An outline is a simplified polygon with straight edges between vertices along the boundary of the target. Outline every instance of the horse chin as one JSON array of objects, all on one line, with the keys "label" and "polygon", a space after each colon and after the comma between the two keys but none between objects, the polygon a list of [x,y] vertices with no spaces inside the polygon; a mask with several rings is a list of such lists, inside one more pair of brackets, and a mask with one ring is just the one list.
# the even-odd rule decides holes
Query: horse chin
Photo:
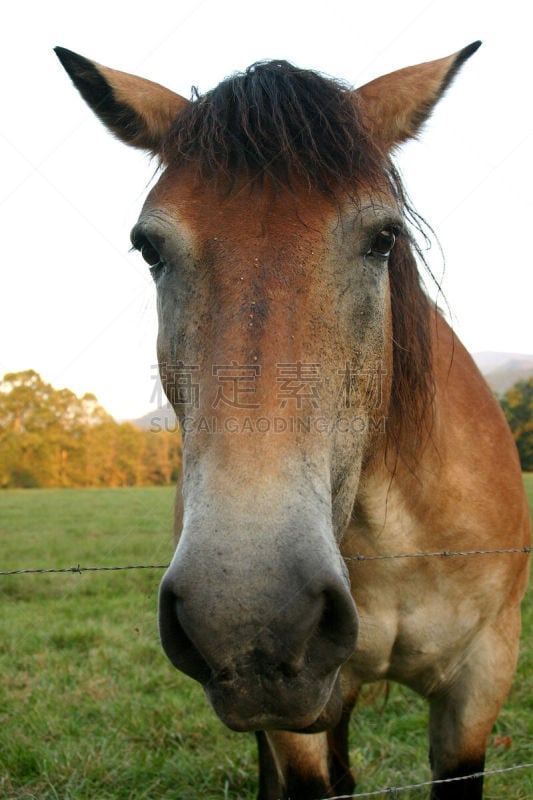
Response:
[{"label": "horse chin", "polygon": [[296,729],[292,728],[293,731],[303,733],[315,733],[330,730],[336,726],[339,722],[341,717],[343,705],[342,696],[339,677],[337,677],[328,701],[314,722],[304,728]]},{"label": "horse chin", "polygon": [[239,698],[230,696],[225,692],[218,691],[212,687],[203,687],[216,714],[225,725],[232,730],[239,732],[246,732],[264,730],[284,730],[302,733],[314,733],[328,730],[336,726],[340,719],[342,711],[342,696],[339,679],[337,675],[324,705],[311,710],[307,705],[303,711],[299,702],[298,708],[288,709],[268,709],[262,704],[257,704],[255,700],[251,702],[245,702],[242,693]]}]

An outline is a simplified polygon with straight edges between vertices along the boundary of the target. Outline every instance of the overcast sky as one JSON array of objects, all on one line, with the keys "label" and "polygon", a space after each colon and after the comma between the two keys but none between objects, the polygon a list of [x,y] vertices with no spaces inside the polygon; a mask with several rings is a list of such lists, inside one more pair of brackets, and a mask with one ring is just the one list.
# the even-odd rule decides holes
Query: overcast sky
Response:
[{"label": "overcast sky", "polygon": [[[480,0],[381,0],[377,2],[274,0],[256,3],[249,0],[185,0],[118,3],[98,0],[87,2],[35,1],[10,5],[4,16],[1,55],[2,78],[0,215],[2,258],[0,285],[0,373],[34,368],[57,387],[67,386],[79,394],[90,391],[119,419],[138,416],[153,409],[156,322],[152,281],[140,257],[129,252],[129,230],[135,222],[155,167],[146,156],[115,141],[84,105],[51,50],[57,43],[109,66],[148,77],[189,97],[192,83],[205,91],[233,72],[263,58],[284,58],[306,68],[314,68],[358,85],[391,70],[447,55],[480,38],[485,44],[465,66],[419,141],[405,147],[398,160],[413,202],[437,232],[447,260],[443,286],[458,334],[472,352],[490,350],[533,353],[531,314],[533,272],[529,241],[533,213],[531,156],[533,124],[529,19],[525,2],[487,3]],[[442,262],[436,251],[431,261],[435,273],[441,274]]]}]

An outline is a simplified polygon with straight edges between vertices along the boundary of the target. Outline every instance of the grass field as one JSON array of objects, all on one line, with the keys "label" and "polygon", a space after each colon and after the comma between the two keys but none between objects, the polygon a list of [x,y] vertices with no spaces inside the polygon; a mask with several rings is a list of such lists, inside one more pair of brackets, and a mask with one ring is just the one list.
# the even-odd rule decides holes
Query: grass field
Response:
[{"label": "grass field", "polygon": [[[158,798],[189,800],[251,800],[257,791],[254,737],[228,732],[215,718],[198,686],[172,668],[159,646],[156,623],[156,599],[161,570],[69,574],[0,576],[0,798],[10,800],[150,800]],[[168,563],[171,547],[172,489],[163,488],[142,489],[5,491],[0,493],[1,568],[44,567]],[[360,792],[427,780],[426,730],[427,716],[424,702],[403,688],[394,685],[387,700],[364,696],[351,726],[352,759]],[[523,643],[519,669],[511,695],[495,727],[487,760],[488,770],[533,761],[533,617],[531,589],[524,603]],[[533,799],[533,769],[487,778],[486,800]],[[403,798],[427,798],[427,789],[397,794]],[[530,503],[533,510],[533,474],[525,477]]]}]

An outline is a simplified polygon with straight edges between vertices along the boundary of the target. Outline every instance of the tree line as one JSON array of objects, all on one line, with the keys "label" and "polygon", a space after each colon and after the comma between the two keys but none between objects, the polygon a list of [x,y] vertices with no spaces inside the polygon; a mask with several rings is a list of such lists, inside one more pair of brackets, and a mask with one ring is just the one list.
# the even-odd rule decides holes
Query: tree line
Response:
[{"label": "tree line", "polygon": [[[78,397],[68,389],[55,389],[32,370],[6,374],[0,384],[0,488],[67,487],[108,487],[170,484],[176,481],[181,461],[181,443],[178,430],[142,430],[129,422],[118,423],[101,407],[93,393]],[[523,471],[533,471],[533,378],[517,382],[499,400],[514,437]]]},{"label": "tree line", "polygon": [[71,487],[108,487],[170,484],[177,479],[181,457],[181,445],[179,432],[141,430],[129,422],[118,423],[101,407],[93,393],[78,397],[68,389],[55,389],[32,370],[6,374],[0,384],[0,488]]}]

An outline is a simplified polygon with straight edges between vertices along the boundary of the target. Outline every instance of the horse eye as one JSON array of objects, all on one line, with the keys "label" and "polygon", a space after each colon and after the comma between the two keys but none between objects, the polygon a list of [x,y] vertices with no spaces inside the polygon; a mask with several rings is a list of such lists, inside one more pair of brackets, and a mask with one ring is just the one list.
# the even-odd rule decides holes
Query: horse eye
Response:
[{"label": "horse eye", "polygon": [[367,254],[368,255],[375,256],[383,259],[389,256],[396,242],[396,232],[391,228],[385,228],[375,237]]},{"label": "horse eye", "polygon": [[144,260],[151,268],[156,266],[161,263],[161,258],[159,254],[155,248],[146,240],[142,242],[142,243],[139,249]]}]

